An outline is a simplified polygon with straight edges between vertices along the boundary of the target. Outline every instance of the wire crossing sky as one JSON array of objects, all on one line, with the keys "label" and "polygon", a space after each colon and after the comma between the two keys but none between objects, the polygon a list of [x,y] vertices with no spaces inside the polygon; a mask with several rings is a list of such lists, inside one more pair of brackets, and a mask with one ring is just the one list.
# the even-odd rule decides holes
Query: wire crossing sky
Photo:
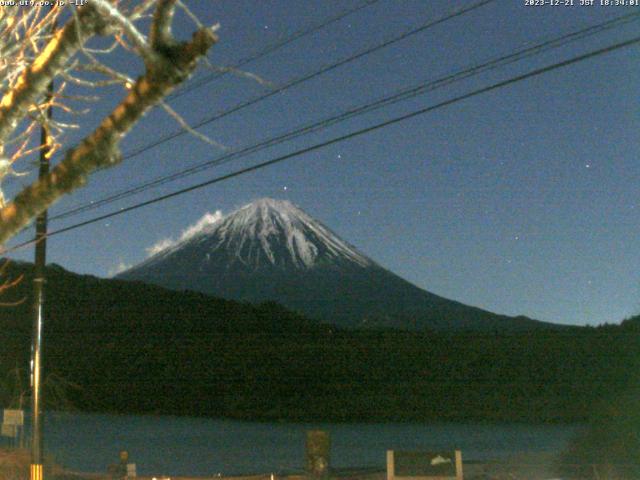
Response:
[{"label": "wire crossing sky", "polygon": [[[430,292],[496,312],[572,324],[615,322],[640,311],[637,179],[639,103],[634,81],[640,72],[637,44],[598,55],[594,53],[636,38],[638,7],[528,7],[520,1],[449,1],[301,2],[238,0],[189,4],[205,23],[221,22],[220,41],[209,59],[219,67],[242,65],[251,75],[223,75],[215,79],[205,70],[171,100],[172,106],[203,133],[230,148],[227,154],[187,134],[166,140],[178,127],[158,109],[128,138],[124,151],[141,152],[116,169],[99,172],[87,187],[50,209],[55,230],[69,233],[51,237],[49,259],[73,271],[103,276],[143,260],[154,247],[179,240],[216,217],[261,196],[290,199],[382,265]],[[95,119],[109,107],[109,96],[95,107]],[[33,232],[25,232],[13,245],[30,240]],[[30,260],[33,255],[20,250],[13,257]],[[294,155],[301,157],[295,162],[271,162]],[[224,177],[207,188],[190,188]],[[576,62],[541,74],[545,68]],[[139,203],[147,206],[119,215]],[[258,83],[250,77],[255,74],[269,83]],[[254,170],[255,165],[272,163],[271,167]],[[155,199],[169,196],[171,200],[150,204]],[[205,122],[228,110],[234,113]],[[145,148],[161,141],[162,148]]]},{"label": "wire crossing sky", "polygon": [[[330,139],[326,141],[234,172],[199,183],[177,191],[120,209],[58,230],[49,231],[49,237],[73,230],[110,218],[121,215],[140,208],[181,195],[267,167],[305,154],[336,143],[345,141],[374,131],[433,111],[493,90],[539,75],[601,55],[605,54],[640,43],[640,37],[636,37],[626,41],[555,64],[482,88],[466,94],[378,124],[335,138]],[[13,250],[18,250],[35,242],[27,242],[14,247]]]},{"label": "wire crossing sky", "polygon": [[[328,126],[360,114],[416,96],[433,89],[442,87],[451,83],[488,70],[501,67],[535,54],[539,54],[549,48],[556,48],[568,42],[579,40],[630,21],[638,21],[640,13],[634,13],[567,34],[490,61],[483,64],[474,66],[444,77],[396,93],[320,121],[309,124],[286,133],[234,151],[192,167],[150,181],[95,201],[59,213],[49,220],[55,220],[69,217],[85,211],[92,210],[124,198],[137,194],[146,190],[199,172],[255,151]],[[155,141],[142,148],[142,151],[159,145],[174,138],[170,136]],[[177,135],[188,134],[186,130],[181,130]],[[128,157],[131,158],[139,153],[135,153]]]}]

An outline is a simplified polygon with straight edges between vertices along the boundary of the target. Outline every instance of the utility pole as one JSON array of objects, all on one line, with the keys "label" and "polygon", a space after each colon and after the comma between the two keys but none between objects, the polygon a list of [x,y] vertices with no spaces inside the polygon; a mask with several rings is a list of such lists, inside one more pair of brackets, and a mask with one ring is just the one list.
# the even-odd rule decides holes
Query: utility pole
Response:
[{"label": "utility pole", "polygon": [[[45,276],[47,227],[48,212],[46,210],[36,217],[34,277],[33,282],[33,323],[31,357],[31,385],[32,389],[31,404],[32,419],[31,424],[31,453],[30,480],[44,480],[43,463],[43,418],[44,414],[42,384],[42,344],[44,313]],[[41,125],[39,165],[39,178],[41,179],[49,173],[51,146],[49,131],[49,126],[46,121]],[[49,84],[46,98],[50,103],[53,96],[53,80]],[[52,119],[52,106],[49,102],[45,115],[47,120]],[[55,22],[51,30],[55,33]]]},{"label": "utility pole", "polygon": [[[45,273],[46,255],[47,217],[46,210],[36,218],[35,253],[35,259],[33,285],[33,322],[31,360],[31,374],[32,400],[31,404],[32,420],[31,459],[30,480],[43,480],[42,427],[43,420],[42,369],[42,343],[44,312],[44,294],[46,278]],[[50,152],[48,127],[44,124],[41,128],[41,144],[39,168],[39,178],[43,177],[49,173],[49,152]],[[49,106],[46,113],[47,118],[51,118],[51,107]],[[49,95],[52,95],[53,85],[49,85]]]}]

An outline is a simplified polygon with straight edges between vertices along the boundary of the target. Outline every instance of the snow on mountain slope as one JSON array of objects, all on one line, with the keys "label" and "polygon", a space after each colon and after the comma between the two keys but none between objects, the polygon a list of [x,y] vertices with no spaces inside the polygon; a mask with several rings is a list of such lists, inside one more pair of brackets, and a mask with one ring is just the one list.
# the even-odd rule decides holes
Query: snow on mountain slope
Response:
[{"label": "snow on mountain slope", "polygon": [[299,268],[312,268],[318,261],[329,261],[341,258],[365,266],[369,266],[372,262],[334,234],[328,229],[288,201],[281,201],[265,198],[245,206],[223,220],[215,229],[221,240],[216,247],[229,246],[239,261],[257,268],[261,267],[261,260],[276,265],[284,260],[278,258],[278,253],[282,253],[282,246],[286,247],[287,260]]},{"label": "snow on mountain slope", "polygon": [[222,254],[229,266],[239,267],[248,270],[256,270],[267,267],[309,269],[319,265],[340,262],[351,262],[362,267],[374,265],[372,261],[289,201],[264,198],[248,204],[205,228],[198,234],[165,250],[158,253],[127,273],[151,267],[160,262],[170,261],[180,251],[179,266],[175,267],[182,269],[186,267],[199,270],[213,263],[212,257]]}]

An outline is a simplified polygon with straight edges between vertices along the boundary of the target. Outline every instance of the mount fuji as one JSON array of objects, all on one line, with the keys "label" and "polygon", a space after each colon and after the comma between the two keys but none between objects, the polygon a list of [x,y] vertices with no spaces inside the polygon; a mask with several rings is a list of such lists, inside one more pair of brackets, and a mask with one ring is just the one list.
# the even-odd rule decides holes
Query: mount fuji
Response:
[{"label": "mount fuji", "polygon": [[290,202],[265,198],[249,204],[210,224],[197,234],[157,253],[142,263],[118,275],[119,279],[140,281],[178,290],[193,290],[229,299],[251,302],[274,301],[314,319],[342,327],[355,328],[394,328],[410,330],[467,331],[521,331],[556,327],[556,325],[537,321],[524,317],[510,317],[496,314],[447,299],[421,289],[382,267]]}]

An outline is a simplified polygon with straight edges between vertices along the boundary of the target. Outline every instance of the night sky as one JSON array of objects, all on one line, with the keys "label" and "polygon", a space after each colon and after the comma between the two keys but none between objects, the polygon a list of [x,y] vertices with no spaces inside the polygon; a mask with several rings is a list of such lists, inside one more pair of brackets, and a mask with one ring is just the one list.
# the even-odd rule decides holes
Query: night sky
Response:
[{"label": "night sky", "polygon": [[[377,262],[427,291],[495,312],[569,324],[615,323],[640,311],[640,196],[640,139],[639,50],[638,44],[472,98],[279,164],[50,238],[48,259],[72,271],[105,277],[145,259],[149,248],[166,239],[174,240],[206,215],[229,211],[263,196],[291,200]],[[199,130],[232,150],[246,146],[407,88],[606,20],[640,11],[640,7],[596,6],[525,6],[525,0],[498,0],[372,53],[209,124]],[[262,84],[246,75],[229,74],[169,101],[192,124],[475,2],[457,1],[380,0],[241,68],[265,80]],[[455,97],[490,84],[637,36],[639,20],[381,109],[88,212],[52,222],[49,229],[55,230]],[[229,66],[297,32],[364,3],[360,1],[221,0],[186,2],[206,25],[220,22],[219,41],[209,57],[216,66]],[[55,205],[50,216],[222,155],[223,151],[186,134],[129,159],[114,169],[98,172],[84,188]],[[179,126],[158,109],[147,116],[123,143],[124,154],[146,145]],[[82,131],[69,135],[70,143],[93,128],[118,99],[112,89],[84,120]],[[176,32],[184,38],[195,28],[179,15]],[[6,184],[10,195],[29,179],[21,178]],[[32,260],[33,250],[21,250],[12,257]],[[134,71],[138,66],[117,58],[115,65]],[[34,234],[30,231],[16,238],[8,247]],[[211,73],[203,68],[191,82]]]}]

